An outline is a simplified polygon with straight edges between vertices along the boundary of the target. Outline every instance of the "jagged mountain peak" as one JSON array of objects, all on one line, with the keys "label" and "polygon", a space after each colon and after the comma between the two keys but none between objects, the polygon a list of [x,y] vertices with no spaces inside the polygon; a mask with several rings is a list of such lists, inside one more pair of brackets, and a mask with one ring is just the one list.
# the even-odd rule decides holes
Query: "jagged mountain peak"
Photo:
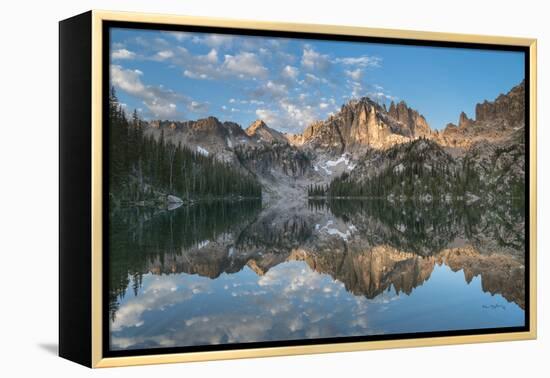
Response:
[{"label": "jagged mountain peak", "polygon": [[360,105],[368,105],[377,109],[378,110],[383,110],[382,106],[378,103],[367,96],[363,96],[363,97],[353,99],[342,105],[342,108],[348,107],[352,107]]},{"label": "jagged mountain peak", "polygon": [[165,130],[165,136],[169,135],[183,142],[191,137],[198,138],[203,137],[207,138],[216,136],[225,143],[228,138],[246,138],[246,134],[239,124],[228,121],[222,122],[216,117],[210,116],[203,119],[183,121],[157,120],[151,121],[147,123],[150,128],[154,130]]},{"label": "jagged mountain peak", "polygon": [[469,118],[465,112],[463,111],[460,113],[458,127],[464,128],[469,126],[472,124],[473,120]]},{"label": "jagged mountain peak", "polygon": [[395,110],[398,108],[409,108],[407,104],[404,100],[399,100],[401,101],[395,102],[393,99],[390,103],[390,106],[389,111],[394,110]]},{"label": "jagged mountain peak", "polygon": [[197,121],[193,123],[192,128],[194,129],[211,130],[218,129],[222,127],[222,123],[215,117],[213,116],[209,116],[209,117],[197,120]]},{"label": "jagged mountain peak", "polygon": [[271,142],[287,142],[287,138],[280,132],[271,128],[262,120],[258,119],[249,125],[249,127],[245,130],[246,134],[250,137],[255,138],[260,141]]},{"label": "jagged mountain peak", "polygon": [[392,101],[389,110],[368,97],[363,97],[358,99],[354,99],[343,105],[339,111],[324,121],[318,121],[309,125],[303,132],[303,144],[332,151],[338,153],[351,152],[371,147],[384,148],[416,138],[431,136],[433,132],[424,117],[415,110],[408,107],[403,100],[396,104]]},{"label": "jagged mountain peak", "polygon": [[524,122],[525,114],[525,81],[523,80],[522,82],[514,87],[508,92],[505,94],[501,94],[493,101],[485,101],[476,105],[476,121],[485,121],[498,118],[506,121],[511,124]]},{"label": "jagged mountain peak", "polygon": [[524,128],[525,122],[525,83],[523,81],[505,94],[500,94],[495,100],[491,101],[486,100],[476,105],[475,110],[475,119],[471,119],[463,112],[459,115],[458,126],[452,123],[448,124],[443,131],[438,137],[438,142],[444,145],[456,147],[467,148],[478,141],[498,141],[506,139],[512,134]]},{"label": "jagged mountain peak", "polygon": [[414,109],[408,106],[405,101],[401,100],[396,105],[392,100],[388,113],[390,117],[403,124],[410,137],[416,137],[427,136],[433,133],[424,116]]},{"label": "jagged mountain peak", "polygon": [[409,111],[413,112],[417,112],[416,110],[412,108],[407,104],[405,100],[401,100],[396,102],[393,99],[390,103],[390,106],[388,110],[388,113],[392,114],[396,114],[399,112],[405,112],[403,111],[409,112]]},{"label": "jagged mountain peak", "polygon": [[264,121],[260,119],[257,119],[249,125],[249,127],[245,130],[248,135],[253,135],[260,129],[270,129]]}]

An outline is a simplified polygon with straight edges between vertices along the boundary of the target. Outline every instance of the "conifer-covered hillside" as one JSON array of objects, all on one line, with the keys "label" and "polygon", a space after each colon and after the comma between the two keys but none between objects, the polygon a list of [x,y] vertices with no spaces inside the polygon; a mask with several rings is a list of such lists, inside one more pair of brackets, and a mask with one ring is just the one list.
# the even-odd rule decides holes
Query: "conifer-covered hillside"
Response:
[{"label": "conifer-covered hillside", "polygon": [[432,140],[421,138],[411,142],[395,146],[385,151],[369,151],[352,172],[347,172],[332,180],[325,191],[325,195],[331,197],[394,197],[408,199],[471,199],[497,195],[507,197],[524,198],[524,151],[522,143],[513,140],[497,145],[483,144],[473,148],[462,158],[452,157],[442,146]]},{"label": "conifer-covered hillside", "polygon": [[156,139],[152,136],[145,136],[143,131],[144,123],[139,117],[136,111],[128,118],[113,89],[109,99],[109,194],[114,203],[140,203],[149,201],[160,202],[165,201],[168,195],[176,196],[184,200],[194,200],[203,198],[236,197],[261,197],[261,187],[256,178],[199,151],[193,151],[180,143],[174,145],[162,136]]}]

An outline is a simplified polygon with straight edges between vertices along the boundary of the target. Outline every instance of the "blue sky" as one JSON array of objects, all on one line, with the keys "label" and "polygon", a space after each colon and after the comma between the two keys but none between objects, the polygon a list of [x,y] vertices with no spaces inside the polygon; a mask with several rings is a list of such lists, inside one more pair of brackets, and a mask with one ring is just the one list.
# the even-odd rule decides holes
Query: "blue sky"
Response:
[{"label": "blue sky", "polygon": [[523,53],[482,50],[292,39],[241,36],[200,33],[151,31],[114,28],[111,32],[111,84],[115,86],[120,100],[129,111],[137,108],[144,119],[164,119],[177,120],[196,119],[212,115],[223,121],[234,121],[246,128],[254,120],[261,118],[270,126],[284,132],[300,133],[309,123],[326,118],[351,99],[367,96],[381,103],[404,101],[424,115],[432,128],[440,129],[450,122],[456,123],[462,110],[474,118],[476,103],[493,99],[509,90],[524,79]]}]

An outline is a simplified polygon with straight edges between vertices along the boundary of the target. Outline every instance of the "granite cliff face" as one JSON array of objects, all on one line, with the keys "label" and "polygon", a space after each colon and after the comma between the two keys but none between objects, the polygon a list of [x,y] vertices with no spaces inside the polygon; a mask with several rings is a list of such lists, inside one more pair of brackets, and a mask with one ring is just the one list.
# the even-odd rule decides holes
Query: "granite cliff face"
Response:
[{"label": "granite cliff face", "polygon": [[510,90],[507,94],[499,95],[493,102],[485,101],[476,105],[476,114],[475,119],[469,119],[463,111],[459,117],[458,125],[450,124],[435,138],[442,145],[467,149],[477,142],[484,141],[495,143],[501,142],[508,138],[517,131],[524,130],[525,124],[525,81]]},{"label": "granite cliff face", "polygon": [[525,114],[525,81],[522,81],[521,83],[513,88],[507,94],[499,95],[494,102],[485,101],[476,105],[476,121],[483,122],[492,122],[495,120],[500,120],[504,122],[503,128],[517,126],[525,122],[524,116]]},{"label": "granite cliff face", "polygon": [[392,100],[389,109],[388,114],[396,120],[402,123],[408,131],[409,137],[429,137],[433,132],[424,117],[415,110],[408,107],[404,101],[400,101],[396,106]]},{"label": "granite cliff face", "polygon": [[344,105],[338,113],[323,121],[315,122],[305,129],[301,141],[302,146],[316,150],[327,151],[338,154],[342,154],[346,152],[355,153],[363,151],[369,148],[385,148],[395,144],[404,142],[416,137],[432,133],[424,118],[415,111],[407,107],[404,102],[399,103],[397,107],[393,104],[389,112],[375,102],[366,97],[359,100],[354,100]]}]

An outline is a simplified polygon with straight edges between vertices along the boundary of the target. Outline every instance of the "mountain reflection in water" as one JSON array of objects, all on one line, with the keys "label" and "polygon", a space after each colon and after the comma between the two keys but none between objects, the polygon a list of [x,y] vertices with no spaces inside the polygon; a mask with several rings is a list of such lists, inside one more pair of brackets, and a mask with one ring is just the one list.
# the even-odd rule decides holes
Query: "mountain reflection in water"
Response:
[{"label": "mountain reflection in water", "polygon": [[524,210],[522,203],[506,202],[469,205],[462,203],[393,203],[383,200],[354,200],[350,199],[289,204],[262,209],[261,201],[219,202],[204,203],[165,212],[139,209],[126,210],[110,214],[110,345],[113,350],[382,334],[523,326],[525,321]]}]

